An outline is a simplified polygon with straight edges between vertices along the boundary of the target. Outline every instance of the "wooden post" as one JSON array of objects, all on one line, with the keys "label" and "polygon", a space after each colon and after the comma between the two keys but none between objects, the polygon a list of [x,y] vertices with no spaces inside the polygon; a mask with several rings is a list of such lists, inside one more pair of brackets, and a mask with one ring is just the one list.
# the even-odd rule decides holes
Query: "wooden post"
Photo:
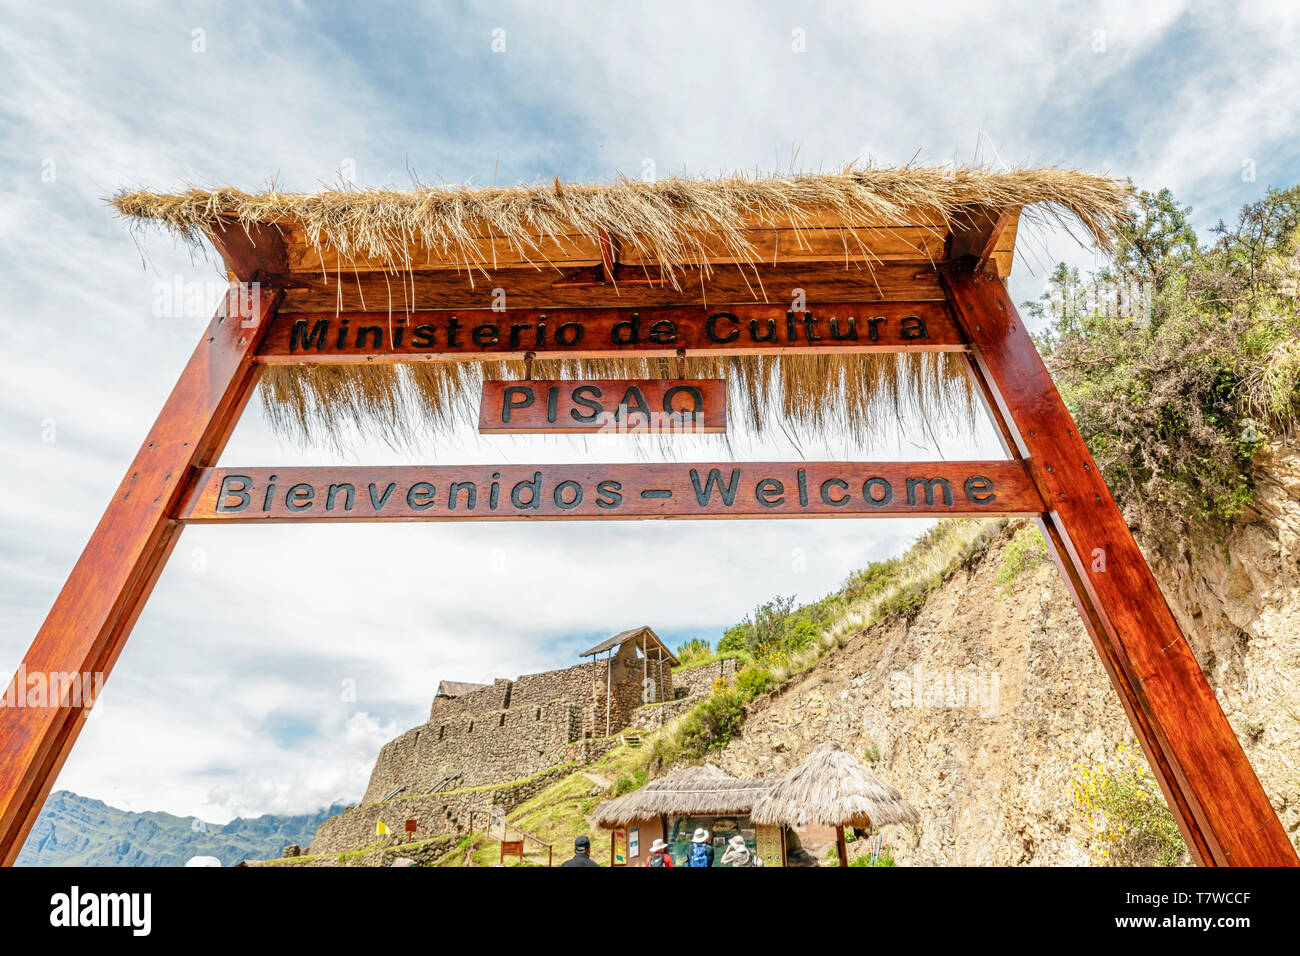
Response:
[{"label": "wooden post", "polygon": [[[228,293],[179,379],[9,685],[13,702],[26,697],[25,675],[89,674],[101,681],[108,676],[177,539],[181,526],[172,516],[196,469],[214,465],[253,389],[261,368],[252,359],[275,312],[280,293],[242,285]],[[0,727],[0,864],[12,865],[58,774],[94,701],[79,693],[74,700],[65,687],[61,699],[46,706],[7,706]]]},{"label": "wooden post", "polygon": [[840,862],[840,867],[848,867],[848,859],[847,848],[843,825],[837,826],[837,850]]},{"label": "wooden post", "polygon": [[969,258],[940,274],[957,318],[972,344],[973,369],[1017,455],[1025,461],[1044,501],[1043,527],[1047,541],[1196,862],[1205,865],[1298,865],[1296,854],[1058,392],[1003,283],[991,272],[974,273]]}]

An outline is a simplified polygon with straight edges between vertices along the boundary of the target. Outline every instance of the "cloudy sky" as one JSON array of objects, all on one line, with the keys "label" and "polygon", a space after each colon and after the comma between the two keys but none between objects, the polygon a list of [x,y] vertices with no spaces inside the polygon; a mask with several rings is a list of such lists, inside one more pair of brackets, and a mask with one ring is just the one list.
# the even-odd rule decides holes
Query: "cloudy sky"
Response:
[{"label": "cloudy sky", "polygon": [[[223,278],[213,261],[158,233],[135,235],[102,202],[120,188],[230,185],[308,190],[339,181],[404,186],[414,170],[423,180],[481,184],[639,177],[650,162],[658,175],[838,168],[850,160],[1056,164],[1131,177],[1142,188],[1172,187],[1204,229],[1268,188],[1300,181],[1296,4],[1060,3],[926,5],[887,3],[347,4],[9,3],[0,22],[0,670],[15,669],[207,321]],[[575,663],[575,652],[614,631],[646,622],[675,644],[693,635],[714,639],[756,603],[782,593],[814,600],[866,562],[897,553],[925,526],[921,521],[442,524],[188,528],[56,785],[130,809],[163,809],[215,821],[264,812],[297,812],[360,796],[379,745],[422,719],[439,678],[484,680]],[[452,441],[403,453],[358,440],[347,455],[286,445],[269,432],[254,401],[222,459],[232,465],[625,459],[637,453],[617,440],[481,439],[467,426]],[[1012,281],[1018,301],[1037,296],[1052,262],[1097,263],[1064,232],[1027,231]],[[992,432],[930,440],[905,427],[871,455],[909,459],[994,456]],[[800,449],[740,438],[745,457],[790,458]],[[203,301],[174,303],[161,291],[181,282]],[[808,457],[853,454],[852,449],[803,446]],[[683,554],[699,563],[697,575],[679,574]]]}]

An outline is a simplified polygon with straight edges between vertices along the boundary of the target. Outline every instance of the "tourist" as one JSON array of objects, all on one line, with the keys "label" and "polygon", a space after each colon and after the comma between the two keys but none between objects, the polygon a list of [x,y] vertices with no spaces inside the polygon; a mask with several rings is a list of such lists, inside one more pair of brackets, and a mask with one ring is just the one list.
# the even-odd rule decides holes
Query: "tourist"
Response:
[{"label": "tourist", "polygon": [[709,832],[703,828],[697,828],[694,832],[691,845],[688,852],[686,867],[712,867],[714,863],[714,849],[711,844]]},{"label": "tourist", "polygon": [[754,860],[753,856],[747,847],[743,836],[737,834],[731,838],[721,861],[722,866],[747,867],[754,865]]},{"label": "tourist", "polygon": [[668,845],[661,839],[655,839],[649,850],[649,855],[645,864],[646,867],[674,867],[672,856],[668,851]]},{"label": "tourist", "polygon": [[590,858],[590,840],[585,834],[576,838],[574,842],[574,856],[560,865],[562,867],[599,867],[598,863]]}]

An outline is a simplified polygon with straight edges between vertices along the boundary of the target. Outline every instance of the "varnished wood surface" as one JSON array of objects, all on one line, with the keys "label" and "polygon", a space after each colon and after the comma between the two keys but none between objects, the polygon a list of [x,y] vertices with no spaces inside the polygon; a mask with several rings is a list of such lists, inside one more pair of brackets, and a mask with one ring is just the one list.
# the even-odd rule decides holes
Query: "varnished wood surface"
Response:
[{"label": "varnished wood surface", "polygon": [[518,434],[579,433],[684,435],[725,433],[727,428],[727,382],[723,379],[609,379],[601,380],[532,380],[483,382],[478,429],[483,434]]},{"label": "varnished wood surface", "polygon": [[337,315],[283,312],[275,318],[257,357],[266,364],[341,363],[522,358],[529,351],[539,358],[588,358],[709,353],[735,355],[923,351],[963,351],[966,347],[965,335],[945,306],[935,302],[803,304],[798,311],[780,303],[734,305],[707,309],[701,306],[569,309],[488,309],[376,313],[350,312]]},{"label": "varnished wood surface", "polygon": [[549,266],[402,273],[342,271],[329,273],[267,275],[262,281],[278,283],[286,289],[284,312],[378,312],[445,309],[490,309],[504,296],[505,308],[625,308],[650,306],[751,304],[758,302],[792,302],[800,289],[808,302],[941,301],[943,297],[933,261],[920,259],[913,262],[819,262],[756,267],[719,264],[707,273],[702,268],[686,267],[676,273],[677,286],[667,283],[563,286],[566,270]]},{"label": "varnished wood surface", "polygon": [[1011,461],[899,463],[751,462],[424,466],[241,468],[229,467],[204,469],[178,511],[179,520],[190,522],[445,521],[464,520],[592,520],[666,518],[704,519],[958,515],[1038,515],[1042,504],[1021,463]]}]

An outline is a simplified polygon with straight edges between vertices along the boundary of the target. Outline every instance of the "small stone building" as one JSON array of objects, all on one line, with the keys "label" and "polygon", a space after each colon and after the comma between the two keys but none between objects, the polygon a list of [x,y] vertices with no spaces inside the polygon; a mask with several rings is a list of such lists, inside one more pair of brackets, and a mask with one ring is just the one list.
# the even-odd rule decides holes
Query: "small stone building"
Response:
[{"label": "small stone building", "polygon": [[443,680],[439,685],[426,723],[403,734],[382,747],[362,804],[378,803],[399,789],[403,796],[514,781],[577,759],[590,759],[593,745],[630,726],[636,707],[674,699],[672,668],[679,662],[650,627],[644,626],[621,632],[581,654],[585,662],[570,668],[520,676],[517,680],[496,679],[490,685]]}]

